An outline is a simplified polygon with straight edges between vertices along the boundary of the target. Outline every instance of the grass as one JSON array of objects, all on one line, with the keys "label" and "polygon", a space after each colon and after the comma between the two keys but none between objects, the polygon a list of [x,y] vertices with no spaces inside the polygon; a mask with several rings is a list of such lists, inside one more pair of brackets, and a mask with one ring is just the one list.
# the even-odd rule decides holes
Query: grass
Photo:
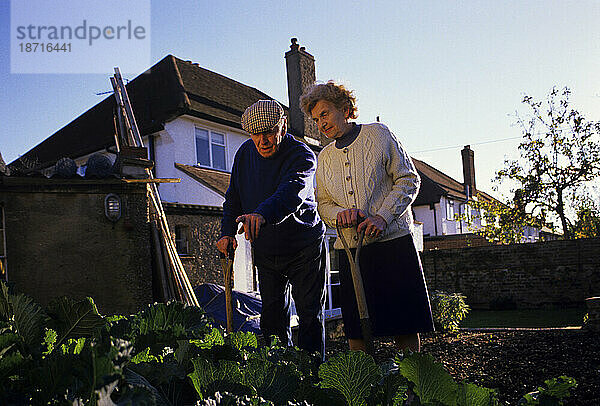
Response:
[{"label": "grass", "polygon": [[466,317],[460,324],[460,327],[471,328],[491,328],[502,327],[525,328],[540,328],[557,327],[578,326],[582,326],[583,317],[586,311],[581,308],[569,308],[567,309],[537,310],[471,310]]}]

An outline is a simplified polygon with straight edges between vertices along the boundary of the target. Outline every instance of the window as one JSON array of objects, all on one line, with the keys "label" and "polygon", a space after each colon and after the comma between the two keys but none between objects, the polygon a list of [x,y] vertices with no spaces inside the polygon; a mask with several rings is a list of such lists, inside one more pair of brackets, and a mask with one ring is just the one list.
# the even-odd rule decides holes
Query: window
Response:
[{"label": "window", "polygon": [[189,226],[185,225],[175,225],[175,239],[176,249],[179,255],[189,255],[188,238],[189,230]]},{"label": "window", "polygon": [[468,221],[472,221],[472,217],[473,213],[472,212],[472,208],[469,203],[465,203],[464,206],[464,211],[465,219]]},{"label": "window", "polygon": [[454,220],[454,201],[450,199],[448,199],[446,203],[446,216],[447,220]]},{"label": "window", "polygon": [[479,209],[479,214],[480,222],[481,226],[485,226],[487,225],[486,214],[483,209]]},{"label": "window", "polygon": [[195,130],[196,148],[197,160],[198,165],[222,170],[226,170],[225,147],[225,134],[196,127]]}]

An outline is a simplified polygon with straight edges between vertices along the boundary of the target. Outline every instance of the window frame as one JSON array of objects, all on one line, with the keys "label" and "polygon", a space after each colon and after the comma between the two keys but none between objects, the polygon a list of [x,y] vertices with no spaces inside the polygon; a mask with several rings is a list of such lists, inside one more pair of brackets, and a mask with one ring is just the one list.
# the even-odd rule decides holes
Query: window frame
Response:
[{"label": "window frame", "polygon": [[[195,165],[201,167],[224,171],[228,171],[227,152],[227,141],[228,137],[226,131],[216,130],[211,129],[200,125],[195,124],[194,127],[195,161]],[[206,165],[199,162],[198,151],[198,139],[197,130],[202,130],[207,132],[208,136],[208,147],[209,165]],[[224,153],[223,158],[224,164],[224,168],[219,168],[214,166],[213,149],[213,145],[215,145],[223,148]],[[223,144],[213,141],[213,133],[223,136]]]},{"label": "window frame", "polygon": [[[186,224],[176,224],[174,230],[174,238],[176,250],[179,256],[190,256],[189,243],[189,236],[190,226]],[[185,252],[180,251],[180,245],[181,241],[185,243]],[[183,238],[178,238],[178,231],[183,231]]]},{"label": "window frame", "polygon": [[455,208],[454,200],[452,199],[447,198],[446,201],[446,219],[450,221],[454,221],[456,219]]}]

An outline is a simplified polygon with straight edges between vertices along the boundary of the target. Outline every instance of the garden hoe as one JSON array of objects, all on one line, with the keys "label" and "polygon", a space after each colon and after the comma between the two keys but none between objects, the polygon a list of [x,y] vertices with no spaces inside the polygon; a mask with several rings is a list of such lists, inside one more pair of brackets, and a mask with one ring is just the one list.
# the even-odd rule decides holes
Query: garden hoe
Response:
[{"label": "garden hoe", "polygon": [[344,237],[338,224],[336,223],[337,232],[348,258],[354,287],[363,338],[366,348],[366,352],[371,355],[374,355],[374,349],[372,333],[362,278],[360,271],[360,263],[359,265],[360,253],[364,237],[364,232],[358,233],[358,239],[357,246],[354,257],[353,257],[347,242]]},{"label": "garden hoe", "polygon": [[220,255],[223,269],[224,277],[225,298],[226,308],[226,329],[227,333],[231,333],[234,331],[233,322],[233,300],[232,296],[233,280],[233,272],[234,250],[231,244],[228,248],[228,252],[226,257],[222,252]]}]

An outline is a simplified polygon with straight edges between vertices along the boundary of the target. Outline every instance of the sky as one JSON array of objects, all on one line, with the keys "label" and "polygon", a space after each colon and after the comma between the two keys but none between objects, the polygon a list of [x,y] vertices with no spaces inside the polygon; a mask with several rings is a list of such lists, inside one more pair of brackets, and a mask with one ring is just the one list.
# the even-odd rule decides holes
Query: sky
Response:
[{"label": "sky", "polygon": [[[568,1],[384,1],[214,1],[202,0],[174,1],[152,0],[150,4],[149,49],[147,53],[100,52],[85,59],[101,66],[125,66],[134,62],[144,68],[123,75],[130,80],[170,53],[255,88],[288,105],[287,84],[284,55],[293,36],[315,57],[317,81],[338,80],[354,90],[358,100],[359,123],[374,122],[377,116],[391,129],[410,154],[462,182],[461,148],[469,144],[474,151],[478,188],[501,198],[508,190],[493,191],[492,179],[505,160],[515,158],[521,133],[514,115],[528,113],[521,102],[526,94],[542,100],[554,86],[572,88],[572,104],[590,120],[600,120],[600,2],[592,0]],[[104,74],[67,74],[11,73],[10,41],[13,36],[9,0],[0,0],[0,90],[4,96],[0,101],[0,152],[6,162],[11,162],[107,96],[111,89],[109,67]],[[91,19],[100,2],[77,1],[79,7],[89,6]],[[46,10],[42,13],[67,20],[69,11]],[[135,18],[135,11],[124,7],[119,10],[128,18]]]}]

